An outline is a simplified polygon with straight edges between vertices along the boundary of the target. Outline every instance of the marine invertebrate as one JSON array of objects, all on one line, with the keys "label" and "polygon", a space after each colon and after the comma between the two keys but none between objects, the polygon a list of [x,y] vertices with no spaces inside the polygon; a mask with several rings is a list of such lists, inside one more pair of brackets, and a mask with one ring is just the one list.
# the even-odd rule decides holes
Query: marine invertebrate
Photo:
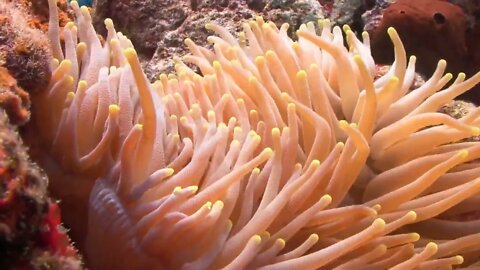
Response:
[{"label": "marine invertebrate", "polygon": [[[384,9],[382,8],[380,19],[374,19],[367,26],[372,37],[373,54],[377,62],[388,63],[393,60],[389,39],[385,32],[388,27],[394,27],[403,38],[403,42],[407,52],[418,56],[419,60],[416,69],[425,76],[430,76],[435,69],[438,58],[445,59],[449,64],[447,70],[453,73],[464,72],[470,75],[475,73],[480,67],[480,58],[477,48],[479,43],[478,36],[480,28],[474,20],[475,8],[474,1],[454,1],[432,0],[421,1],[399,0]],[[459,97],[479,104],[480,99],[475,91],[470,91]]]},{"label": "marine invertebrate", "polygon": [[[442,105],[468,90],[480,81],[480,72],[467,79],[461,73],[452,85],[440,91],[454,76],[445,73],[446,61],[440,60],[434,75],[415,91],[408,92],[414,77],[415,57],[407,59],[402,42],[394,28],[387,29],[394,46],[395,62],[388,73],[373,81],[375,64],[371,56],[367,33],[360,42],[349,28],[331,27],[330,21],[321,21],[318,35],[313,23],[300,26],[297,42],[287,36],[288,24],[280,28],[259,18],[244,25],[244,30],[238,40],[219,25],[207,24],[218,36],[209,37],[213,51],[200,47],[187,38],[186,43],[192,53],[182,60],[199,66],[202,75],[197,74],[180,60],[176,65],[177,75],[162,75],[153,85],[147,81],[131,42],[115,30],[110,19],[105,21],[108,32],[104,45],[98,40],[87,9],[72,2],[78,24],[69,24],[64,28],[65,50],[60,46],[58,25],[53,12],[50,33],[55,59],[50,91],[38,98],[39,131],[46,146],[45,160],[55,165],[54,172],[75,175],[71,180],[60,174],[56,183],[68,200],[77,191],[76,199],[89,196],[85,251],[92,269],[220,269],[303,269],[360,267],[378,269],[399,269],[449,267],[453,265],[478,263],[479,238],[478,221],[462,221],[459,216],[476,211],[480,182],[477,160],[480,154],[478,142],[464,143],[460,140],[479,134],[477,109],[458,120],[436,112]],[[350,48],[343,46],[345,38]],[[78,187],[67,191],[66,186]]]},{"label": "marine invertebrate", "polygon": [[[471,66],[466,66],[467,58],[470,53],[467,47],[467,36],[468,38],[466,16],[460,7],[447,1],[437,0],[430,0],[419,2],[408,0],[401,0],[392,4],[383,11],[380,25],[373,32],[372,45],[379,48],[391,48],[388,38],[384,33],[388,27],[395,27],[400,34],[406,36],[403,42],[408,52],[421,57],[417,69],[424,74],[431,74],[434,70],[439,57],[448,61],[450,72],[470,71]],[[375,53],[380,60],[390,62],[393,58],[390,50],[376,50]],[[422,45],[426,41],[432,41],[433,45],[429,47]]]}]

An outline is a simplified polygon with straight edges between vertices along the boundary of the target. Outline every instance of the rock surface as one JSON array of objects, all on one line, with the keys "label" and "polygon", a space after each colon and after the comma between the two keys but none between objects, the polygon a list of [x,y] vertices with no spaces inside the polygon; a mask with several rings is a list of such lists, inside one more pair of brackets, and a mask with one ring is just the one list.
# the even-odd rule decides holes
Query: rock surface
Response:
[{"label": "rock surface", "polygon": [[183,43],[186,38],[190,38],[199,45],[206,45],[207,36],[213,34],[204,28],[206,23],[211,22],[221,25],[234,33],[242,28],[242,22],[257,16],[262,16],[267,20],[273,21],[278,25],[285,23],[291,24],[290,29],[297,29],[301,23],[312,21],[324,18],[325,8],[316,0],[179,0],[152,1],[144,0],[99,0],[96,2],[94,19],[97,29],[105,29],[103,22],[105,18],[112,18],[117,29],[127,35],[132,41],[143,60],[146,72],[150,79],[157,77],[160,73],[173,71],[174,58],[183,56],[186,52],[186,48]]}]

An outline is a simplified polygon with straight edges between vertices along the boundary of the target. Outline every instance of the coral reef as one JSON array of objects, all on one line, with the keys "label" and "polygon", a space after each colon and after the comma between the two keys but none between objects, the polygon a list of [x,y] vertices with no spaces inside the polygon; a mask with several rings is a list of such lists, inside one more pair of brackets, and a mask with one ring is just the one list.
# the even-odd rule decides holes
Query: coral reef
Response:
[{"label": "coral reef", "polygon": [[44,172],[28,158],[27,151],[17,133],[18,127],[26,124],[30,118],[30,93],[38,93],[47,88],[50,81],[51,73],[50,65],[51,59],[49,41],[42,32],[31,27],[40,26],[38,18],[28,15],[35,8],[35,4],[24,1],[11,2],[2,0],[0,4],[0,269],[81,269],[81,261],[61,225],[58,207],[57,203],[47,195],[47,186],[48,180]]},{"label": "coral reef", "polygon": [[[47,196],[47,185],[48,181],[44,172],[29,160],[26,149],[18,135],[10,124],[6,113],[0,108],[0,132],[1,136],[0,153],[0,268],[5,269],[32,269],[37,267],[51,269],[81,269],[76,251],[71,245],[65,231],[61,227],[58,212],[58,205]],[[56,265],[60,267],[51,268]]]},{"label": "coral reef", "polygon": [[[104,42],[95,32],[89,10],[72,1],[77,23],[68,23],[61,33],[56,17],[55,0],[49,0],[52,16],[49,32],[54,55],[52,81],[47,92],[34,96],[36,126],[40,139],[39,158],[52,180],[52,187],[64,201],[64,210],[73,214],[69,221],[92,269],[330,269],[427,269],[478,266],[480,246],[478,207],[480,188],[480,143],[463,141],[480,134],[480,108],[476,107],[458,119],[436,111],[480,82],[480,72],[468,78],[461,72],[450,85],[453,75],[446,72],[446,60],[438,61],[433,75],[413,91],[416,57],[407,57],[402,41],[394,27],[387,30],[394,52],[394,64],[382,75],[377,74],[378,69],[371,55],[369,35],[365,33],[360,40],[349,27],[333,27],[328,20],[301,25],[295,42],[288,35],[288,25],[277,26],[258,17],[244,24],[244,32],[235,36],[218,24],[208,23],[205,28],[217,34],[208,38],[213,48],[202,47],[190,39],[184,40],[191,53],[175,62],[176,74],[162,75],[153,84],[147,80],[131,41],[115,29],[111,19],[104,20],[107,34]],[[196,65],[201,75],[189,66]],[[62,35],[66,46],[60,46]]]},{"label": "coral reef", "polygon": [[[15,9],[20,10],[22,16],[22,20],[25,20],[29,27],[42,30],[43,31],[47,31],[48,27],[48,21],[49,17],[48,4],[47,0],[3,0],[4,3],[8,3],[15,7]],[[67,0],[60,0],[56,3],[59,9],[59,15],[60,25],[64,25],[73,18],[71,13],[68,8]]]},{"label": "coral reef", "polygon": [[22,8],[2,1],[0,4],[0,66],[5,67],[8,71],[16,80],[19,86],[30,92],[34,92],[47,88],[50,78],[50,63],[51,59],[48,42],[41,31],[29,27],[27,23],[27,17]]}]

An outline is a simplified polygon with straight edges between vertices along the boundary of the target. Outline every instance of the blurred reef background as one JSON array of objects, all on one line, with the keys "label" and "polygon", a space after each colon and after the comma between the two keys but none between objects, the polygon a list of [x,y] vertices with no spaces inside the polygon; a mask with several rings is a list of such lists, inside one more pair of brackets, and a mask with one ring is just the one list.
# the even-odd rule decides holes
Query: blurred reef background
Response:
[{"label": "blurred reef background", "polygon": [[[203,26],[208,22],[214,22],[224,26],[233,33],[241,29],[244,21],[261,16],[278,24],[289,23],[291,29],[296,29],[303,23],[327,18],[337,25],[349,24],[357,34],[367,30],[371,35],[372,49],[376,62],[390,64],[393,58],[391,45],[385,30],[393,25],[403,39],[408,55],[417,55],[417,68],[421,74],[429,76],[439,59],[447,59],[449,71],[455,73],[463,71],[469,75],[480,68],[480,3],[475,0],[272,0],[79,0],[79,4],[91,6],[97,29],[105,33],[104,18],[112,18],[117,29],[130,37],[142,59],[145,70],[150,79],[156,78],[160,73],[172,72],[175,60],[186,53],[185,39],[189,38],[200,45],[205,45],[209,33]],[[24,131],[30,119],[30,94],[44,90],[48,86],[50,78],[50,50],[45,34],[48,22],[48,0],[0,0],[0,269],[82,269],[81,257],[67,236],[67,229],[62,227],[58,201],[48,196],[48,180],[46,174],[28,157],[28,150],[23,141],[30,141],[34,135]],[[60,0],[58,4],[61,26],[73,19],[66,0]],[[455,115],[471,107],[468,102],[462,102],[445,109],[450,115]],[[462,98],[478,104],[480,95],[475,89]]]}]

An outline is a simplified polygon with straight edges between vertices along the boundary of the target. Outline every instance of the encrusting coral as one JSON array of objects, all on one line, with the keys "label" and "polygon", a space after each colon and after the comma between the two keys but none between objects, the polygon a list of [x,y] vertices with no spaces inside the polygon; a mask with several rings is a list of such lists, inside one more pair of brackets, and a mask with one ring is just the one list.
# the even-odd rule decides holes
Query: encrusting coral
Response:
[{"label": "encrusting coral", "polygon": [[192,53],[182,60],[194,64],[201,70],[201,76],[179,60],[176,66],[177,74],[163,75],[151,85],[147,80],[131,43],[123,34],[115,32],[111,19],[105,21],[108,32],[105,42],[100,41],[92,25],[89,10],[71,1],[77,20],[63,28],[64,44],[62,48],[54,0],[49,0],[51,15],[49,32],[53,50],[53,73],[49,91],[35,98],[38,129],[44,144],[43,162],[53,180],[53,188],[68,205],[88,205],[83,216],[70,223],[92,269],[348,269],[423,269],[448,268],[457,265],[469,270],[479,265],[480,234],[474,212],[478,210],[480,143],[461,140],[479,135],[479,107],[459,119],[436,112],[440,107],[480,82],[480,72],[468,78],[461,72],[450,86],[441,91],[453,76],[445,73],[446,62],[440,59],[434,74],[419,88],[409,92],[415,73],[415,57],[407,58],[400,38],[393,28],[387,30],[394,45],[395,61],[388,73],[373,81],[375,65],[370,52],[368,34],[360,41],[349,28],[332,27],[329,21],[321,21],[319,31],[310,23],[299,27],[297,42],[287,36],[288,25],[276,26],[259,18],[244,24],[244,30],[237,39],[220,26],[211,24],[205,26],[219,35],[209,37],[214,51],[195,45],[191,40],[184,41]]}]

